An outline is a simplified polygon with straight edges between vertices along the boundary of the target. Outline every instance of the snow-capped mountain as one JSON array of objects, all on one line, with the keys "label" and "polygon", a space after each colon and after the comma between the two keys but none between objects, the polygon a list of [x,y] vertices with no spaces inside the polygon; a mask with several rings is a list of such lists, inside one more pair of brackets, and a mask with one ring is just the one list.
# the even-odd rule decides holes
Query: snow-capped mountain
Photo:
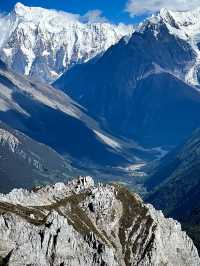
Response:
[{"label": "snow-capped mountain", "polygon": [[19,73],[28,76],[33,79],[38,81],[51,82],[60,76],[65,70],[78,63],[84,62],[106,51],[112,45],[118,42],[124,35],[130,35],[133,31],[133,27],[121,24],[115,25],[105,22],[86,21],[76,15],[53,10],[49,10],[37,7],[28,7],[18,2],[15,6],[13,11],[5,17],[0,20],[1,27],[4,28],[0,38],[0,57],[6,62],[10,68]]},{"label": "snow-capped mountain", "polygon": [[199,126],[200,120],[198,114],[200,110],[200,93],[198,83],[198,67],[199,45],[198,37],[200,33],[199,9],[192,12],[173,12],[166,10],[161,10],[159,14],[153,16],[140,24],[129,40],[123,39],[118,43],[107,50],[102,57],[94,61],[92,60],[84,64],[75,66],[60,77],[54,84],[58,88],[62,89],[78,102],[86,108],[91,116],[95,117],[104,127],[109,129],[116,134],[137,140],[144,145],[153,146],[176,145],[192,133],[195,128]]},{"label": "snow-capped mountain", "polygon": [[181,229],[180,224],[172,219],[166,219],[161,212],[157,211],[150,205],[145,205],[137,195],[118,185],[95,185],[92,177],[81,177],[66,184],[60,183],[29,192],[21,189],[13,191],[6,195],[0,195],[0,258],[2,263],[9,266],[31,265],[36,266],[61,266],[65,265],[72,266],[96,266],[100,265],[113,266],[138,265],[138,266],[149,265],[155,266],[159,265],[200,266],[200,260],[198,253],[191,239]]},{"label": "snow-capped mountain", "polygon": [[186,72],[181,73],[179,69],[177,69],[177,73],[174,71],[176,74],[182,78],[188,83],[192,85],[198,86],[200,82],[199,70],[200,68],[200,7],[191,11],[175,12],[163,8],[157,16],[153,16],[143,24],[139,26],[139,31],[141,31],[150,25],[154,25],[154,31],[155,37],[159,32],[159,24],[164,23],[171,34],[180,39],[187,41],[191,45],[194,55],[194,59],[192,63],[186,66],[187,70]]}]

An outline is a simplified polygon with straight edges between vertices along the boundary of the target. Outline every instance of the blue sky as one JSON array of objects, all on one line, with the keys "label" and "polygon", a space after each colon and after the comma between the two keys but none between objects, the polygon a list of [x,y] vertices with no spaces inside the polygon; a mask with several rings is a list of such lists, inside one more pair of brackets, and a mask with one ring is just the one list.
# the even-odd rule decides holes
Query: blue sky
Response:
[{"label": "blue sky", "polygon": [[[136,23],[144,19],[148,15],[154,13],[158,11],[162,8],[167,8],[173,10],[188,10],[200,7],[200,0],[21,0],[22,3],[29,6],[38,6],[60,10],[78,14],[83,15],[89,11],[94,10],[100,10],[103,16],[109,20],[116,23],[122,22],[130,24],[131,23]],[[4,11],[7,12],[11,10],[17,1],[15,0],[0,0],[0,11]]]},{"label": "blue sky", "polygon": [[[133,18],[130,17],[129,13],[125,11],[127,0],[21,0],[20,2],[26,5],[35,6],[39,6],[47,8],[51,8],[80,14],[82,15],[91,10],[95,10],[97,9],[102,11],[103,15],[109,20],[116,23],[122,22],[127,23],[135,23],[141,20],[144,16],[136,16]],[[0,10],[7,12],[11,10],[15,4],[20,1],[10,0],[0,0]]]}]

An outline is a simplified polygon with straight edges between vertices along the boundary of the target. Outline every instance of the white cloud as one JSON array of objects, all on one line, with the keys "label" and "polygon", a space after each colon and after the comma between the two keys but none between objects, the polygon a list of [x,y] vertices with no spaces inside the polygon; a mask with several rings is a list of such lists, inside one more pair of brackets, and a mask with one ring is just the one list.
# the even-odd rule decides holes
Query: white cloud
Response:
[{"label": "white cloud", "polygon": [[167,8],[173,10],[177,10],[181,11],[186,10],[190,10],[200,6],[200,0],[129,0],[126,6],[126,10],[132,17],[136,15],[141,15],[154,13],[158,11],[162,8]]},{"label": "white cloud", "polygon": [[96,22],[105,22],[108,20],[103,16],[102,15],[102,11],[100,10],[92,10],[88,11],[83,17],[82,15],[82,19],[86,21],[87,22],[95,23]]},{"label": "white cloud", "polygon": [[59,12],[61,14],[65,16],[65,18],[66,18],[71,21],[77,21],[85,23],[96,23],[101,22],[99,23],[108,22],[108,19],[104,17],[101,10],[90,10],[86,13],[82,15],[78,14],[69,13],[69,12],[58,11],[54,10],[55,12]]}]

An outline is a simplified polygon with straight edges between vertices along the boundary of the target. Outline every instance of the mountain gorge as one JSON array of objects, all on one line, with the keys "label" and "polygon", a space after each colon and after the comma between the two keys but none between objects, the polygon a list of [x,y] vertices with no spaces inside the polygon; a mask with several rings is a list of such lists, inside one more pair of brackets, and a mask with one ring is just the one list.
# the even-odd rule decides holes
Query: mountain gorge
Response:
[{"label": "mountain gorge", "polygon": [[[192,13],[171,12],[163,9],[159,14],[148,19],[139,26],[130,39],[124,38],[119,43],[112,47],[101,57],[93,62],[93,60],[85,64],[76,66],[67,72],[55,82],[55,86],[64,91],[88,110],[89,114],[99,121],[103,127],[107,128],[118,135],[133,139],[146,146],[173,146],[178,144],[193,132],[193,130],[199,126],[199,103],[200,97],[197,81],[199,80],[190,77],[198,76],[197,66],[198,56],[199,55],[197,33],[195,36],[193,28],[200,30],[200,22],[192,19],[197,17],[200,11],[199,8]],[[187,15],[188,19],[188,26],[179,19]],[[93,103],[97,97],[99,101],[94,105]],[[191,33],[189,36],[189,27]]]},{"label": "mountain gorge", "polygon": [[0,39],[0,57],[11,69],[20,74],[25,75],[34,80],[50,83],[59,77],[65,70],[78,63],[84,62],[106,51],[111,46],[119,41],[124,35],[130,35],[133,31],[133,26],[119,25],[115,25],[105,21],[100,22],[90,21],[85,17],[78,17],[78,15],[40,8],[34,7],[28,7],[18,2],[11,13],[1,19],[4,21],[3,28],[6,23],[6,29]]}]

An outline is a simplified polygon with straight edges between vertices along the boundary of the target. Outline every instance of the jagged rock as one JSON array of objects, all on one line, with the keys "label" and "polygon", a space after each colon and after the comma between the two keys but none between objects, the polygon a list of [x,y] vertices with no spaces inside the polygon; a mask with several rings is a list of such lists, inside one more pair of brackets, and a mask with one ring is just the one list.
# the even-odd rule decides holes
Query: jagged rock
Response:
[{"label": "jagged rock", "polygon": [[163,265],[192,266],[200,265],[200,260],[197,251],[190,238],[181,229],[180,224],[172,219],[166,219],[161,212],[157,211],[150,205],[145,205],[137,195],[116,184],[110,185],[94,184],[92,177],[81,177],[66,184],[63,183],[36,189],[36,191],[14,190],[6,195],[0,195],[0,257],[11,266],[31,265],[36,266],[62,266],[66,265],[73,266],[102,265],[115,266],[136,265]]}]

